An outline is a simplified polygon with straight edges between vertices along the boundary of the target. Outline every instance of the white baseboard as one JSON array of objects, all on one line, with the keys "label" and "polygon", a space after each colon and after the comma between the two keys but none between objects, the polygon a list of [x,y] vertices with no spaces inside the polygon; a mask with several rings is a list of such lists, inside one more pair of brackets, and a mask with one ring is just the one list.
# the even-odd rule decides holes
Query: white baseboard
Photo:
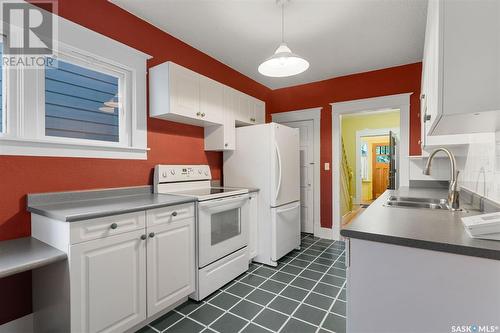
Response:
[{"label": "white baseboard", "polygon": [[12,321],[6,323],[2,325],[0,325],[0,333],[34,333],[33,320],[33,315],[32,313]]},{"label": "white baseboard", "polygon": [[320,227],[319,230],[314,229],[314,236],[326,239],[332,240],[333,238],[333,230],[329,228]]}]

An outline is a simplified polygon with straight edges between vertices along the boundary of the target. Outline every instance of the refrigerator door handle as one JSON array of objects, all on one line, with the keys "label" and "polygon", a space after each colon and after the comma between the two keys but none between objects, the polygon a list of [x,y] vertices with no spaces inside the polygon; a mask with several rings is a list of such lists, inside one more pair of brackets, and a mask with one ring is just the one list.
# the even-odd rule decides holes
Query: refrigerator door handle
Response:
[{"label": "refrigerator door handle", "polygon": [[277,143],[275,141],[275,148],[278,159],[279,169],[278,185],[276,190],[275,199],[276,201],[278,198],[281,186],[282,176],[282,164],[280,151]]},{"label": "refrigerator door handle", "polygon": [[279,214],[290,211],[297,209],[300,205],[300,203],[297,204],[292,207],[280,210],[277,210],[276,213]]}]

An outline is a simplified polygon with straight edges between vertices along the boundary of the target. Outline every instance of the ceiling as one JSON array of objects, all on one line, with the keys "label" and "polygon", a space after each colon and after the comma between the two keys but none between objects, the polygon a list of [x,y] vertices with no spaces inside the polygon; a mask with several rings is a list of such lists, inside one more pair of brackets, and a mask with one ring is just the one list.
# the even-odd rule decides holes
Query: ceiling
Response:
[{"label": "ceiling", "polygon": [[292,51],[310,61],[310,68],[304,73],[288,78],[268,78],[256,71],[259,64],[273,54],[281,39],[281,10],[274,0],[109,0],[117,5],[257,81],[273,89],[317,81],[330,78],[421,61],[424,41],[427,0],[291,0],[285,8],[285,39]]}]

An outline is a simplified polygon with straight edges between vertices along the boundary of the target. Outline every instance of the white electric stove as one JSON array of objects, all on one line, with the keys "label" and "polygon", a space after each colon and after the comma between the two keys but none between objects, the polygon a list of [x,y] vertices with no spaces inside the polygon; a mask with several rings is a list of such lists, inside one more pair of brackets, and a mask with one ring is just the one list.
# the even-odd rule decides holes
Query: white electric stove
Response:
[{"label": "white electric stove", "polygon": [[208,165],[156,165],[154,176],[154,193],[187,196],[196,198],[197,216],[197,272],[196,291],[190,297],[197,300],[201,300],[238,276],[248,270],[248,255],[247,248],[248,242],[249,214],[248,205],[249,197],[247,189],[226,187],[211,187],[211,173]]}]

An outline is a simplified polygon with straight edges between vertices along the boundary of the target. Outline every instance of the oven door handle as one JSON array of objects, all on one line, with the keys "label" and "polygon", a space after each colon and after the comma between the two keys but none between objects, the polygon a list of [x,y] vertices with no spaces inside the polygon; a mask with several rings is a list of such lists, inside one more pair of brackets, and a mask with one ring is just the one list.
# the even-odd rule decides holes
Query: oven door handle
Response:
[{"label": "oven door handle", "polygon": [[248,199],[249,196],[246,194],[247,195],[243,195],[231,198],[224,198],[213,200],[209,200],[201,202],[198,204],[200,208],[208,208],[225,205],[240,202],[245,203]]}]

